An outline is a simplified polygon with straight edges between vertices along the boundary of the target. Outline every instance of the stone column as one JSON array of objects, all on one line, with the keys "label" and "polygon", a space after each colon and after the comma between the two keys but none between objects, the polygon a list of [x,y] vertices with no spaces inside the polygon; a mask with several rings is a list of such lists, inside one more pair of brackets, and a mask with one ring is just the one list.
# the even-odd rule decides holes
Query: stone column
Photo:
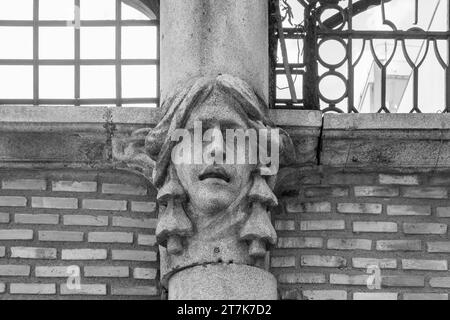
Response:
[{"label": "stone column", "polygon": [[[177,85],[193,77],[200,76],[204,77],[228,74],[246,81],[267,104],[268,100],[268,76],[269,72],[268,49],[268,1],[262,0],[162,0],[160,10],[161,32],[161,96],[163,102]],[[214,299],[218,300],[235,299],[277,299],[277,283],[275,277],[264,269],[248,265],[244,263],[220,264],[203,261],[204,257],[199,258],[199,265],[166,273],[162,262],[161,271],[164,285],[169,289],[169,299]],[[161,247],[161,261],[167,256],[167,250]]]},{"label": "stone column", "polygon": [[161,41],[161,95],[163,99],[172,90],[176,84],[194,76],[213,76],[219,74],[230,74],[248,82],[267,103],[268,97],[269,58],[268,53],[268,0],[165,0],[160,3]]}]

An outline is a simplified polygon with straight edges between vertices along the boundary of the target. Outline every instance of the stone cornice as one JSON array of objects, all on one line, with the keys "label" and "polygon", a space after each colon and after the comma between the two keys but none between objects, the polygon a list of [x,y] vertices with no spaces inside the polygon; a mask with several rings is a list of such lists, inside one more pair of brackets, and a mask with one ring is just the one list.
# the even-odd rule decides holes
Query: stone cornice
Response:
[{"label": "stone cornice", "polygon": [[[296,168],[319,165],[341,168],[434,168],[450,168],[450,114],[327,114],[323,117],[319,111],[279,110],[270,110],[270,117],[274,123],[287,131],[294,140],[297,156]],[[0,167],[45,167],[121,168],[122,164],[112,161],[111,146],[113,140],[127,137],[136,129],[156,126],[162,114],[159,109],[134,108],[78,107],[44,107],[0,106]]]},{"label": "stone cornice", "polygon": [[450,168],[450,114],[347,114],[343,115],[325,114],[324,119],[324,125],[321,140],[322,148],[320,154],[320,164],[326,166],[356,168],[370,167],[399,168]]}]

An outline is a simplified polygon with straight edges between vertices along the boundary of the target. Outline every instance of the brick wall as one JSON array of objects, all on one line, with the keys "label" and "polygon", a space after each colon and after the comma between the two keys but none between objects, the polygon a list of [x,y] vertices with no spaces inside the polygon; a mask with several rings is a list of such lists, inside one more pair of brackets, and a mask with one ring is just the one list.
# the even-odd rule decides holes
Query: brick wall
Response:
[{"label": "brick wall", "polygon": [[[273,217],[279,237],[278,246],[272,252],[271,269],[278,279],[282,299],[415,299],[420,298],[447,299],[450,282],[448,259],[450,244],[448,225],[450,221],[450,172],[412,172],[407,173],[346,171],[319,168],[303,174],[308,178],[299,181],[296,189],[285,193],[282,198],[282,205]],[[154,235],[156,220],[155,190],[142,178],[128,173],[101,171],[62,170],[58,171],[26,170],[0,171],[0,299],[160,299],[157,246]],[[79,266],[81,274],[81,291],[73,292],[66,287],[68,266]],[[368,266],[379,266],[381,274],[381,290],[367,288]]]},{"label": "brick wall", "polygon": [[[68,170],[61,171],[31,170],[27,171],[9,170],[0,172],[0,299],[84,299],[124,299],[128,298],[159,299],[157,250],[154,234],[156,218],[155,192],[143,178],[128,173],[100,171],[92,172]],[[81,278],[81,290],[72,291],[66,285],[70,265],[79,267]]]},{"label": "brick wall", "polygon": [[[319,169],[306,174],[309,178],[299,182],[299,188],[291,191],[283,197],[283,207],[273,216],[279,237],[278,247],[272,251],[271,263],[272,271],[278,278],[283,299],[447,299],[450,286],[449,256],[450,244],[448,225],[450,221],[450,202],[449,198],[450,172],[394,173],[338,171]],[[381,289],[370,289],[367,285],[368,271],[375,272],[379,266]]]}]

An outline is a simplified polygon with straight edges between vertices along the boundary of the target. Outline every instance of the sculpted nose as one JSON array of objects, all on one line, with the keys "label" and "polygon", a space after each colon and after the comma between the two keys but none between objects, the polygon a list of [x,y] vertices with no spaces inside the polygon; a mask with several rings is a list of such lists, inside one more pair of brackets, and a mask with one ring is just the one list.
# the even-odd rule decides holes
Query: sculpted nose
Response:
[{"label": "sculpted nose", "polygon": [[215,126],[213,129],[211,142],[208,145],[208,151],[211,157],[215,159],[216,161],[219,159],[223,159],[225,155],[224,144],[224,137],[222,137],[220,126]]}]

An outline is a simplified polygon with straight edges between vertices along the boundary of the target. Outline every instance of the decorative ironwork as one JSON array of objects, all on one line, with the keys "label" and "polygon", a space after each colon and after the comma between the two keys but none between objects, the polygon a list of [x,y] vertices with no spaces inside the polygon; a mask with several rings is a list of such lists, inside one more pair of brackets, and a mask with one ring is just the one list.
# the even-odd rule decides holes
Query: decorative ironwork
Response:
[{"label": "decorative ironwork", "polygon": [[[294,0],[274,0],[279,9],[277,15],[279,28],[275,28],[280,50],[277,57],[272,53],[272,59],[278,59],[273,72],[277,77],[277,96],[273,104],[274,108],[320,110],[324,112],[354,113],[363,112],[450,112],[450,0]],[[442,100],[442,105],[430,107],[420,102],[426,94],[427,87],[423,85],[427,78],[421,78],[424,67],[424,62],[428,59],[434,59],[439,72],[434,72],[433,76],[442,76]],[[404,22],[399,24],[395,19],[396,12],[388,12],[389,8],[401,9],[400,5],[406,5],[412,15],[407,28]],[[371,29],[363,28],[355,24],[361,24],[361,16],[369,14],[379,17],[380,27]],[[302,60],[297,61],[288,61],[289,57],[286,47],[288,41],[297,41]],[[365,70],[367,74],[366,84],[361,86],[359,67],[368,61],[366,55],[371,55],[370,68]],[[404,69],[402,77],[391,73],[396,66]],[[443,30],[436,30],[437,17],[443,14],[444,18],[439,18]],[[370,92],[371,104],[365,102]],[[402,102],[402,110],[395,104]],[[424,6],[428,6],[425,13],[423,13]],[[291,94],[286,98],[288,88]],[[385,52],[380,55],[380,48]],[[282,82],[288,83],[283,88]],[[328,81],[330,85],[322,86]],[[358,93],[354,88],[358,85]]]}]

